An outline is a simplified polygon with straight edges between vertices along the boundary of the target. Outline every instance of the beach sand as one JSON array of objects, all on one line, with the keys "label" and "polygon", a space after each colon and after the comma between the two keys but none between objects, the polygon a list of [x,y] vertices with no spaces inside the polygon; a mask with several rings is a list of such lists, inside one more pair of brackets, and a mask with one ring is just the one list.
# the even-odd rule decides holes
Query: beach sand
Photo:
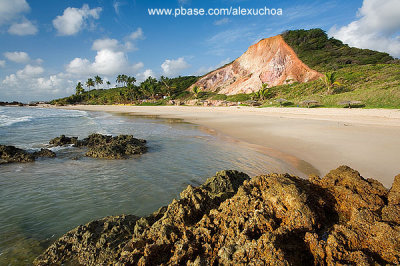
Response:
[{"label": "beach sand", "polygon": [[362,176],[374,178],[382,182],[389,189],[395,176],[400,173],[400,110],[376,109],[290,108],[219,107],[163,106],[98,106],[78,105],[76,106],[64,106],[59,108],[68,109],[129,113],[136,115],[154,115],[167,118],[177,118],[203,126],[218,134],[222,134],[258,147],[262,147],[264,151],[291,164],[304,173],[323,175],[341,165],[347,165],[359,171]]}]

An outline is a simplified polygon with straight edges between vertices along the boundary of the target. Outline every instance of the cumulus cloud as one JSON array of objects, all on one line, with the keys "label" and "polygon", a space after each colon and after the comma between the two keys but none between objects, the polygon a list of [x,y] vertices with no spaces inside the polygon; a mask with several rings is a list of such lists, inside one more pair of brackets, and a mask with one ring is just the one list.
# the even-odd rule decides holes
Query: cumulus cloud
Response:
[{"label": "cumulus cloud", "polygon": [[94,41],[92,47],[93,50],[97,51],[96,55],[93,62],[85,58],[76,58],[71,61],[66,67],[66,72],[77,75],[90,75],[94,74],[105,75],[113,75],[123,73],[135,73],[143,67],[143,63],[140,62],[131,66],[129,62],[125,53],[126,49],[125,45],[122,45],[118,40],[114,39],[104,38],[106,39],[99,39]]},{"label": "cumulus cloud", "polygon": [[30,59],[29,55],[25,52],[21,52],[15,51],[17,52],[8,52],[4,53],[4,56],[9,60],[18,63],[26,63],[30,61]]},{"label": "cumulus cloud", "polygon": [[24,18],[21,23],[15,23],[11,25],[8,31],[10,34],[22,36],[29,35],[35,35],[38,31],[37,27],[30,21]]},{"label": "cumulus cloud", "polygon": [[6,63],[6,61],[4,60],[0,60],[0,67],[3,68],[5,67]]},{"label": "cumulus cloud", "polygon": [[169,76],[175,76],[179,74],[181,74],[182,71],[190,67],[190,65],[185,61],[183,57],[180,57],[179,59],[173,60],[168,59],[163,62],[161,66],[161,67],[163,70],[164,75]]},{"label": "cumulus cloud", "polygon": [[151,76],[152,77],[156,77],[156,74],[152,71],[154,70],[148,69],[144,70],[143,72],[139,73],[136,74],[136,78],[138,82],[141,82],[145,80],[149,77]]},{"label": "cumulus cloud", "polygon": [[400,15],[399,17],[400,4],[400,0],[387,0],[383,1],[379,0],[364,0],[362,7],[358,10],[358,19],[343,27],[339,28],[335,26],[330,29],[328,33],[332,36],[343,41],[343,42],[355,47],[372,49],[380,51],[387,52],[392,55],[398,57],[400,56],[400,37],[399,33],[400,29]]},{"label": "cumulus cloud", "polygon": [[59,35],[66,36],[70,35],[74,35],[81,31],[81,30],[87,26],[88,21],[95,19],[99,19],[102,8],[100,7],[90,9],[88,5],[84,4],[81,8],[75,8],[69,7],[64,10],[63,15],[56,17],[53,21],[53,25],[57,30]]},{"label": "cumulus cloud", "polygon": [[0,3],[0,25],[3,25],[9,23],[9,22],[14,20],[20,17],[22,13],[29,12],[30,8],[26,0],[1,0]]}]

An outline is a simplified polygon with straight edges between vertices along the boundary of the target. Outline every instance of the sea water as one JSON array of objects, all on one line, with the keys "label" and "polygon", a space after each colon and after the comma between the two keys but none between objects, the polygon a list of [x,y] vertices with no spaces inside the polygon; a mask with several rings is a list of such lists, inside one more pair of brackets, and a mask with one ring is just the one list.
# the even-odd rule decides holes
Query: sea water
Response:
[{"label": "sea water", "polygon": [[[93,133],[97,133],[113,135],[130,134],[147,140],[148,152],[125,160],[109,160],[84,157],[83,151],[73,147],[62,147],[52,148],[57,154],[57,158],[41,158],[32,163],[17,163],[0,165],[0,265],[27,265],[58,237],[77,226],[109,215],[132,214],[140,216],[148,215],[162,206],[170,203],[188,185],[199,185],[219,170],[234,169],[246,172],[251,176],[275,171],[291,171],[290,167],[281,161],[249,147],[232,142],[210,133],[198,126],[177,120],[152,117],[69,110],[20,107],[0,107],[0,144],[11,145],[31,151],[46,147],[50,139],[62,135],[84,138]],[[78,155],[83,155],[77,160],[73,159]]]}]

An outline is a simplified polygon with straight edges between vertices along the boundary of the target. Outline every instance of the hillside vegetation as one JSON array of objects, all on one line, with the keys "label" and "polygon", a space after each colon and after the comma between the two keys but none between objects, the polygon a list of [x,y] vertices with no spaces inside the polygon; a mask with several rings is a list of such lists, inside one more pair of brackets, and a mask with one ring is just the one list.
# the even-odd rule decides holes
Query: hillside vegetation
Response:
[{"label": "hillside vegetation", "polygon": [[328,38],[327,34],[321,29],[312,29],[310,30],[293,30],[284,32],[282,35],[286,43],[290,45],[301,60],[311,68],[321,72],[336,70],[351,65],[358,65],[377,64],[392,63],[396,60],[388,54],[366,49],[361,49],[349,46],[334,38]]}]

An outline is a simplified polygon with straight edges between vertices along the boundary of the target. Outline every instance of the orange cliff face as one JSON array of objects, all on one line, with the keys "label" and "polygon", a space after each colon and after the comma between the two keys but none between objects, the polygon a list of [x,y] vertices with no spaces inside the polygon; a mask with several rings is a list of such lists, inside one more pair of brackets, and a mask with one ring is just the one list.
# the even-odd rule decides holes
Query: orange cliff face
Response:
[{"label": "orange cliff face", "polygon": [[296,82],[305,82],[317,79],[323,75],[316,71],[311,69],[300,60],[294,51],[284,40],[281,35],[269,38],[264,39],[253,45],[241,56],[233,62],[204,76],[200,79],[191,87],[196,86],[200,87],[203,91],[211,91],[223,94],[230,95],[242,93],[251,93],[260,90],[263,83],[267,83],[269,87]]}]

